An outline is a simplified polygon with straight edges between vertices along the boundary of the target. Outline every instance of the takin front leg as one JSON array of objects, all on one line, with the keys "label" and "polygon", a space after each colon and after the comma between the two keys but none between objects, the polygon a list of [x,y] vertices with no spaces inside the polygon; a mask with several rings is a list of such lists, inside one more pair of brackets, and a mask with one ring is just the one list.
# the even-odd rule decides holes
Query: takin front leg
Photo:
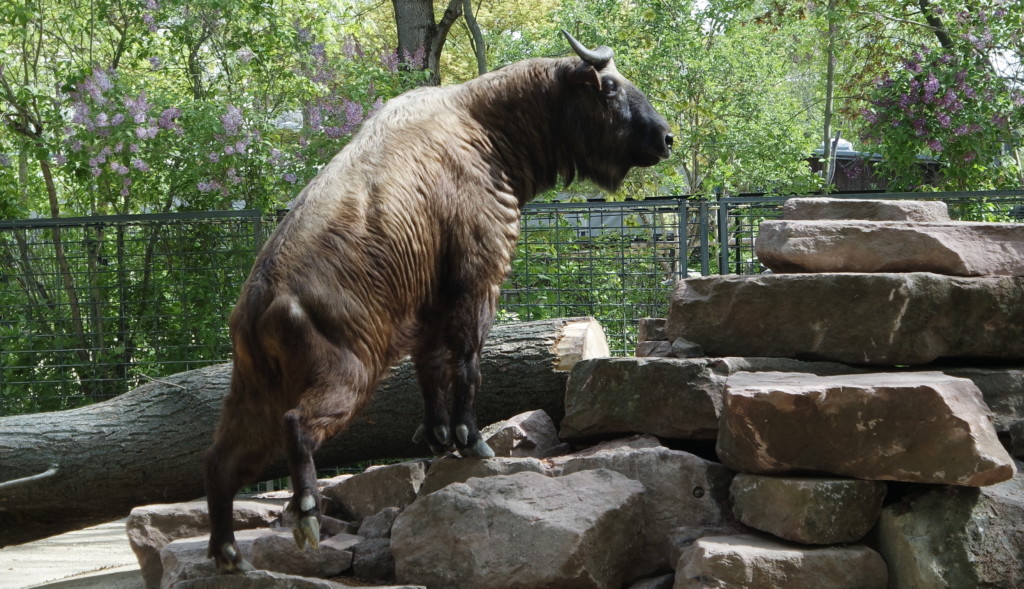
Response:
[{"label": "takin front leg", "polygon": [[483,439],[477,426],[474,399],[481,385],[480,361],[483,347],[494,320],[499,287],[494,287],[487,293],[474,296],[467,294],[455,305],[448,319],[445,339],[450,352],[453,397],[450,421],[454,429],[456,445],[461,455],[468,457],[494,457],[494,452]]},{"label": "takin front leg", "polygon": [[[436,457],[455,450],[449,424],[449,393],[451,378],[449,371],[449,353],[439,337],[424,337],[412,354],[414,363],[424,400],[424,421],[415,432],[412,440],[417,444],[425,440],[432,452]],[[423,332],[439,335],[435,329]]]}]

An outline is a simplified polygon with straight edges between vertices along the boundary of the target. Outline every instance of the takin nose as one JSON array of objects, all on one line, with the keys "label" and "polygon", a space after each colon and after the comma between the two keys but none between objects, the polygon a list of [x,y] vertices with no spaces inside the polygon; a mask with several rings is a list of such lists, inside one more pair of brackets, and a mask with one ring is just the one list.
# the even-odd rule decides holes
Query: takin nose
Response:
[{"label": "takin nose", "polygon": [[666,133],[664,139],[664,143],[666,148],[671,152],[674,142],[674,138],[672,133]]}]

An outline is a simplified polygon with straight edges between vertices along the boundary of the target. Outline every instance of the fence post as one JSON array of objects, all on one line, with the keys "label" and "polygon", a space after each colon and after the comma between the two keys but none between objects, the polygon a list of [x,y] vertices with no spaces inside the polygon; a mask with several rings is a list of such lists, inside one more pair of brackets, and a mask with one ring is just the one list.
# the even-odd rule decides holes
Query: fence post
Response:
[{"label": "fence post", "polygon": [[677,273],[678,278],[689,278],[688,259],[688,237],[687,232],[688,210],[688,203],[685,197],[679,197],[677,205],[677,240],[678,246],[677,251],[677,255],[679,266]]},{"label": "fence post", "polygon": [[719,252],[719,274],[728,274],[730,253],[729,249],[728,220],[728,197],[720,197],[718,200],[718,230]]},{"label": "fence post", "polygon": [[706,276],[710,274],[709,254],[710,243],[709,245],[709,213],[708,209],[709,205],[708,201],[701,199],[699,203],[700,239],[700,248],[701,272],[702,276]]}]

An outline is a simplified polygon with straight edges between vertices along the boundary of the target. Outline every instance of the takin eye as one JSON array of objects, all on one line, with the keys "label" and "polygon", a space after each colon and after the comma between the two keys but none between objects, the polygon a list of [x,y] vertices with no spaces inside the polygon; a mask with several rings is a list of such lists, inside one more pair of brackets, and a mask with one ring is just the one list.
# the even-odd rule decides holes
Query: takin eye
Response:
[{"label": "takin eye", "polygon": [[607,96],[614,96],[618,93],[619,85],[613,78],[609,77],[604,77],[601,82],[601,91]]}]

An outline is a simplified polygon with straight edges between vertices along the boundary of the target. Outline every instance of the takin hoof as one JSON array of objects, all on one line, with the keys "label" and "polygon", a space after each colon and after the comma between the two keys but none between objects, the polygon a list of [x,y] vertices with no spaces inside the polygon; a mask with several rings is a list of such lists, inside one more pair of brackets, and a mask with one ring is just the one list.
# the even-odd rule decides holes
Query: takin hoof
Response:
[{"label": "takin hoof", "polygon": [[426,436],[426,426],[421,424],[414,433],[412,441],[417,444],[425,441],[434,456],[442,456],[446,454],[450,451],[454,451],[454,447],[452,446],[448,427],[443,425],[437,426],[432,429],[432,437]]},{"label": "takin hoof", "polygon": [[293,536],[297,546],[300,551],[304,550],[307,544],[313,550],[319,549],[320,535],[320,525],[318,520],[314,515],[309,515],[301,518],[299,522],[292,528]]},{"label": "takin hoof", "polygon": [[222,574],[242,574],[256,570],[254,566],[242,557],[237,548],[233,543],[227,543],[222,546],[218,552],[212,554],[216,564],[217,571]]},{"label": "takin hoof", "polygon": [[459,452],[462,457],[490,458],[495,456],[494,451],[490,448],[479,434],[476,435],[476,441],[471,444],[468,443],[469,439],[469,428],[465,425],[460,425],[456,427],[456,436],[459,442]]}]

